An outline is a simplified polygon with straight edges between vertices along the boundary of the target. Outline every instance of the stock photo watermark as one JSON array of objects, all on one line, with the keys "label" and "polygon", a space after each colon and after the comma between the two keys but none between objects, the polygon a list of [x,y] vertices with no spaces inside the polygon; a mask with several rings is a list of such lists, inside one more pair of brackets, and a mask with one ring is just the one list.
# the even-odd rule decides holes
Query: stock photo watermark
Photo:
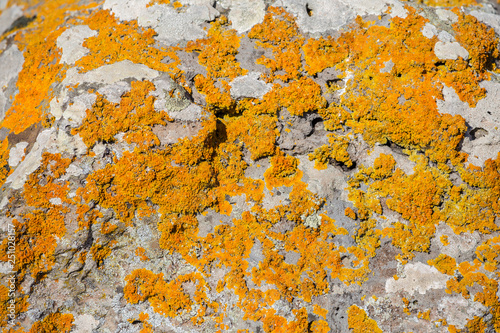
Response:
[{"label": "stock photo watermark", "polygon": [[9,222],[8,224],[7,247],[7,255],[8,261],[7,263],[11,270],[7,273],[8,277],[7,281],[8,285],[8,303],[7,308],[8,326],[13,325],[16,318],[16,306],[15,302],[16,282],[16,273],[15,269],[16,259],[15,252],[16,248],[15,225]]}]

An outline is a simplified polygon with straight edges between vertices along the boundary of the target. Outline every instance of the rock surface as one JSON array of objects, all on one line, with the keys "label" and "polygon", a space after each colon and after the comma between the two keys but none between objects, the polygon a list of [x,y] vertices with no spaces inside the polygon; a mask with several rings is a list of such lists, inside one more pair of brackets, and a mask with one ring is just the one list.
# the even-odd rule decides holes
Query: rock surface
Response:
[{"label": "rock surface", "polygon": [[30,1],[0,0],[0,319],[1,332],[122,332],[500,332],[500,129],[500,17],[497,3],[477,0],[281,0],[182,0]]}]

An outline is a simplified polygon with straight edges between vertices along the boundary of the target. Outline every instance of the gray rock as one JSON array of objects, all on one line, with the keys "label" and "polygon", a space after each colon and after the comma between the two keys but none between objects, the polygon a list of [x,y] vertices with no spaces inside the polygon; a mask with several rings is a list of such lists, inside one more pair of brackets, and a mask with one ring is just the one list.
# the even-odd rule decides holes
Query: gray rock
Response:
[{"label": "gray rock", "polygon": [[[0,122],[5,117],[6,107],[7,102],[9,97],[4,94],[5,89],[9,85],[12,80],[16,78],[22,69],[24,61],[23,53],[18,49],[17,45],[13,45],[2,53],[0,53],[0,64],[2,64],[0,67]],[[0,26],[3,19],[0,16]]]},{"label": "gray rock", "polygon": [[55,134],[55,129],[46,129],[39,134],[35,143],[33,147],[24,160],[17,167],[12,174],[8,176],[5,182],[8,185],[10,182],[10,187],[14,189],[20,189],[24,185],[26,181],[28,176],[32,173],[40,166],[42,158],[42,154],[45,148]]},{"label": "gray rock", "polygon": [[235,99],[246,98],[262,98],[265,94],[271,90],[272,85],[261,80],[260,79],[261,73],[255,72],[251,72],[246,75],[238,77],[230,82],[231,88],[231,97]]},{"label": "gray rock", "polygon": [[424,36],[430,39],[431,38],[437,35],[438,35],[438,29],[432,24],[427,22],[423,27],[421,31]]},{"label": "gray rock", "polygon": [[374,0],[370,1],[360,0],[340,0],[351,7],[354,11],[356,15],[379,15],[386,12],[390,5],[392,9],[390,15],[392,17],[397,17],[405,18],[407,14],[406,10],[403,3],[397,0]]},{"label": "gray rock", "polygon": [[98,68],[82,74],[78,72],[77,68],[72,68],[67,71],[66,76],[62,83],[63,86],[71,85],[75,85],[78,83],[91,82],[95,83],[110,84],[129,78],[140,80],[146,79],[151,80],[157,77],[160,73],[155,70],[151,69],[145,65],[141,64],[136,64],[128,60],[124,60],[119,62],[108,65],[104,65]]},{"label": "gray rock", "polygon": [[452,35],[445,31],[441,31],[440,33],[439,31],[438,38],[439,40],[444,43],[449,43],[456,42],[455,38]]},{"label": "gray rock", "polygon": [[20,142],[10,149],[9,155],[8,164],[11,167],[15,167],[21,162],[25,155],[25,149],[29,146],[28,142]]},{"label": "gray rock", "polygon": [[404,266],[404,270],[403,277],[401,277],[397,280],[391,278],[386,281],[385,288],[386,292],[391,293],[396,293],[401,291],[405,291],[411,295],[413,295],[417,292],[424,295],[430,289],[446,289],[446,283],[451,277],[439,272],[435,267],[429,266],[419,262],[413,264],[408,264]]},{"label": "gray rock", "polygon": [[73,325],[74,323],[74,332],[77,333],[88,333],[92,332],[95,328],[97,328],[99,323],[92,315],[88,314],[81,314],[83,315],[76,316]]},{"label": "gray rock", "polygon": [[12,25],[15,21],[23,16],[23,12],[21,7],[19,6],[14,5],[2,11],[0,15],[0,36],[4,34]]},{"label": "gray rock", "polygon": [[470,12],[470,16],[471,15],[475,17],[481,22],[493,28],[496,34],[500,36],[500,15],[495,14],[491,13],[487,13],[480,11],[474,10]]},{"label": "gray rock", "polygon": [[439,59],[444,60],[455,60],[459,58],[457,57],[461,57],[465,60],[468,60],[469,55],[468,51],[464,48],[457,42],[442,42],[440,41],[435,44],[434,52]]},{"label": "gray rock", "polygon": [[464,329],[469,319],[470,320],[473,319],[475,316],[482,317],[486,309],[481,303],[475,302],[471,300],[472,299],[467,300],[462,297],[458,296],[449,296],[443,298],[440,302],[437,309],[441,311],[445,314],[448,325],[455,325],[459,329]]},{"label": "gray rock", "polygon": [[110,102],[115,103],[119,103],[123,94],[131,89],[131,87],[129,83],[122,81],[118,81],[118,82],[108,85],[106,85],[98,89],[98,93],[105,96],[106,99]]},{"label": "gray rock", "polygon": [[295,251],[286,251],[284,257],[284,262],[290,265],[296,265],[298,262],[301,256],[300,253],[299,253]]},{"label": "gray rock", "polygon": [[356,16],[352,8],[347,4],[341,1],[335,0],[314,0],[310,1],[302,0],[283,0],[283,5],[286,9],[297,17],[297,23],[303,31],[311,33],[322,33],[331,30],[336,30],[348,23],[352,19]]},{"label": "gray rock", "polygon": [[91,109],[93,104],[96,99],[96,95],[93,93],[85,93],[75,96],[72,100],[72,104],[69,104],[63,112],[62,116],[68,121],[75,127],[81,126],[83,120],[86,116],[86,110]]},{"label": "gray rock", "polygon": [[82,46],[84,40],[88,38],[97,34],[97,32],[84,25],[72,27],[66,30],[58,37],[57,42],[57,46],[62,49],[62,53],[60,63],[65,63],[69,65],[72,65],[78,60],[87,54],[89,51],[87,48]]},{"label": "gray rock", "polygon": [[122,20],[132,20],[137,19],[138,24],[143,27],[152,27],[158,34],[157,39],[169,45],[174,45],[184,40],[192,40],[204,37],[206,34],[201,25],[205,22],[214,20],[219,14],[217,10],[210,5],[210,1],[202,1],[198,4],[192,3],[185,11],[179,12],[170,6],[160,5],[146,6],[150,0],[106,0],[103,7],[109,10]]},{"label": "gray rock", "polygon": [[500,131],[498,125],[500,118],[500,83],[491,81],[483,81],[479,85],[486,89],[487,93],[486,97],[478,101],[476,108],[470,108],[467,103],[461,101],[455,91],[451,88],[445,86],[443,90],[444,100],[437,100],[439,112],[462,116],[467,122],[469,129],[462,145],[462,150],[469,154],[468,162],[481,167],[488,158],[496,158],[497,152],[500,151]]},{"label": "gray rock", "polygon": [[440,20],[451,23],[455,23],[458,21],[458,17],[456,14],[449,10],[438,8],[437,10],[436,8],[436,13]]},{"label": "gray rock", "polygon": [[262,22],[264,18],[265,14],[265,5],[264,0],[233,0],[230,7],[230,11],[228,17],[231,22],[233,28],[239,33],[243,33],[251,29],[254,25]]},{"label": "gray rock", "polygon": [[384,63],[385,67],[380,70],[381,73],[390,73],[392,69],[394,66],[394,64],[392,60],[390,60]]}]

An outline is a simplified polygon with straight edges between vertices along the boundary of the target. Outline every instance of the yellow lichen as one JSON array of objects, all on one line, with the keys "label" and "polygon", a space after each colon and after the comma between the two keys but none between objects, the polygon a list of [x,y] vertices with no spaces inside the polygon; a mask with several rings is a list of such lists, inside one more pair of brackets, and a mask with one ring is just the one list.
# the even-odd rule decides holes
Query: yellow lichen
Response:
[{"label": "yellow lichen", "polygon": [[165,111],[157,112],[154,108],[154,96],[148,95],[154,89],[154,85],[150,82],[146,81],[133,81],[131,90],[123,95],[122,100],[118,103],[112,103],[106,100],[103,96],[99,94],[92,108],[87,110],[87,114],[81,126],[72,130],[72,135],[79,134],[87,146],[91,148],[98,142],[110,143],[115,141],[115,135],[121,132],[127,133],[124,137],[128,143],[134,143],[142,147],[158,146],[160,144],[159,140],[152,131],[152,125],[166,125],[167,121],[171,121],[171,119]]},{"label": "yellow lichen", "polygon": [[433,260],[428,260],[428,264],[433,266],[437,268],[441,273],[450,275],[454,275],[454,273],[456,269],[456,260],[452,257],[449,256],[445,254],[440,254],[438,257]]},{"label": "yellow lichen", "polygon": [[287,156],[282,153],[279,153],[270,158],[271,163],[271,167],[267,169],[264,175],[268,189],[271,190],[275,187],[284,186],[290,186],[302,177],[302,172],[297,168],[299,161],[295,158],[291,156]]},{"label": "yellow lichen", "polygon": [[[65,30],[61,25],[65,23],[68,12],[72,12],[78,18],[78,13],[96,5],[95,3],[81,5],[72,1],[64,0],[53,0],[55,1],[41,2],[36,8],[36,13],[34,21],[16,34],[15,38],[21,51],[23,51],[24,59],[23,68],[19,74],[17,85],[19,93],[15,95],[12,105],[7,111],[1,125],[9,129],[16,134],[21,132],[42,120],[51,94],[51,86],[55,83],[64,79],[65,73],[63,65],[59,63],[61,54],[60,50],[56,45],[56,40]],[[69,24],[76,20],[70,19]]]},{"label": "yellow lichen", "polygon": [[30,333],[54,333],[52,332],[69,333],[73,325],[74,318],[72,314],[51,313],[45,317],[42,321],[38,321],[34,323],[29,332]]},{"label": "yellow lichen", "polygon": [[[175,49],[162,49],[156,45],[154,37],[156,33],[152,28],[144,29],[140,28],[135,20],[120,23],[108,10],[98,10],[91,15],[85,18],[84,23],[88,25],[90,29],[98,31],[98,35],[86,39],[83,45],[91,51],[75,63],[81,70],[85,72],[107,65],[126,60],[139,64],[143,64],[153,69],[164,72],[170,73],[174,78],[178,78],[182,73],[177,67],[180,61],[178,57],[175,53]],[[168,63],[162,62],[167,57],[173,60]]]},{"label": "yellow lichen", "polygon": [[2,186],[8,176],[11,172],[11,171],[8,165],[9,152],[8,145],[8,140],[6,137],[0,144],[0,187]]},{"label": "yellow lichen", "polygon": [[351,305],[347,311],[348,315],[348,321],[349,329],[354,333],[372,332],[375,333],[382,333],[382,330],[378,326],[375,320],[369,318],[364,310],[355,305]]},{"label": "yellow lichen", "polygon": [[[266,66],[270,71],[270,75],[266,76],[269,81],[276,79],[286,82],[292,79],[297,79],[301,76],[300,72],[302,69],[300,49],[304,42],[304,38],[299,33],[298,27],[293,16],[280,7],[269,7],[263,22],[254,26],[249,33],[248,37],[254,39],[258,39],[257,45],[262,47],[271,49],[275,59],[268,58],[264,55],[257,60],[257,63]],[[283,70],[284,74],[278,74],[276,73]]]},{"label": "yellow lichen", "polygon": [[[31,271],[33,277],[39,279],[43,277],[45,273],[51,269],[55,262],[54,251],[57,246],[56,237],[61,238],[66,232],[65,220],[64,214],[68,212],[68,208],[50,201],[53,199],[60,199],[62,203],[72,203],[72,199],[68,199],[69,183],[58,180],[64,173],[71,160],[63,158],[58,154],[43,153],[42,158],[42,164],[40,168],[29,176],[24,186],[23,195],[25,202],[31,208],[12,220],[16,233],[16,246],[15,250],[16,260],[14,269],[19,273],[18,279],[22,280],[27,272]],[[2,250],[0,260],[8,262],[7,251],[8,242],[6,237],[1,245]]]}]

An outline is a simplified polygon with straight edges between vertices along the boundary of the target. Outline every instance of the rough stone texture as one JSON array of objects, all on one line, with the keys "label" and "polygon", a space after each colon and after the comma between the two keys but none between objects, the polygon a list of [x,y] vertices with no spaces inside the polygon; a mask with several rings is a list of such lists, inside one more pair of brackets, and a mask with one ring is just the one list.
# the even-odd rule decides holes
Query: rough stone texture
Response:
[{"label": "rough stone texture", "polygon": [[440,41],[435,44],[434,51],[437,57],[442,60],[455,60],[459,58],[457,57],[462,57],[464,60],[468,59],[469,55],[468,51],[464,48],[457,42],[446,42]]},{"label": "rough stone texture", "polygon": [[[12,90],[8,88],[15,85],[11,82],[14,81],[21,70],[23,65],[24,59],[22,53],[15,44],[0,54],[0,63],[5,64],[0,67],[0,89],[1,87],[0,96],[0,120],[4,118],[7,107],[6,107],[9,102],[10,97],[8,94],[12,94]],[[1,17],[0,20],[1,23]]]},{"label": "rough stone texture", "polygon": [[107,65],[101,67],[83,74],[78,73],[75,67],[69,70],[65,79],[63,82],[69,85],[74,85],[86,82],[106,84],[112,84],[128,78],[143,79],[147,79],[151,80],[159,75],[158,71],[153,70],[142,64],[135,64],[127,59],[113,64]]},{"label": "rough stone texture", "polygon": [[36,139],[36,141],[31,150],[26,156],[22,163],[21,163],[15,168],[13,172],[5,181],[11,188],[16,189],[20,189],[24,185],[26,181],[28,176],[34,172],[40,166],[42,154],[52,137],[53,138],[56,132],[52,129],[46,129],[40,133]]},{"label": "rough stone texture", "polygon": [[[500,18],[494,6],[430,7],[430,1],[364,0],[204,0],[152,1],[148,0],[62,1],[58,9],[53,2],[0,1],[0,325],[20,332],[159,333],[210,332],[431,332],[496,332],[500,326],[499,262],[500,201],[500,77],[493,64],[500,64],[497,52]],[[467,13],[487,25],[464,41],[454,24],[462,21]],[[87,18],[95,13],[116,18],[107,37],[99,34],[105,27]],[[7,251],[14,230],[16,264],[11,268]],[[8,303],[12,299],[18,307],[14,322],[7,322]],[[85,56],[95,59],[88,70],[75,65]],[[7,294],[11,276],[16,278],[14,298]],[[152,41],[145,50],[137,47],[144,40]],[[19,309],[24,296],[29,305]]]},{"label": "rough stone texture", "polygon": [[25,149],[30,145],[26,142],[21,142],[11,149],[9,153],[9,159],[8,161],[9,167],[15,167],[21,162],[25,155]]},{"label": "rough stone texture", "polygon": [[96,32],[92,30],[87,26],[75,26],[65,31],[61,34],[57,40],[57,46],[62,49],[62,53],[60,62],[72,65],[79,59],[88,53],[88,49],[82,46],[84,40],[92,36],[96,36]]},{"label": "rough stone texture", "polygon": [[500,151],[500,130],[498,124],[498,119],[500,119],[499,105],[500,97],[500,83],[490,81],[486,81],[479,84],[489,92],[484,99],[480,100],[475,108],[471,108],[465,103],[461,101],[453,89],[446,87],[443,89],[444,101],[438,101],[439,112],[460,115],[465,119],[468,125],[468,131],[461,148],[469,154],[468,161],[475,165],[483,165],[487,159],[493,158],[496,152]]},{"label": "rough stone texture", "polygon": [[500,34],[500,15],[495,14],[491,13],[487,13],[475,10],[472,10],[470,14],[477,18],[480,21],[486,24],[494,29],[497,34]]},{"label": "rough stone texture", "polygon": [[265,12],[265,4],[263,0],[234,0],[231,4],[229,13],[228,18],[231,22],[233,28],[239,33],[243,33],[249,30],[256,24],[261,23],[264,18]]},{"label": "rough stone texture", "polygon": [[15,6],[15,5],[10,7],[3,10],[2,11],[0,15],[0,34],[4,33],[11,28],[13,23],[23,15],[23,12],[21,7],[19,6]]},{"label": "rough stone texture", "polygon": [[436,268],[420,263],[408,264],[405,266],[400,278],[397,281],[393,279],[387,280],[385,288],[388,293],[396,293],[401,291],[405,291],[411,295],[413,295],[417,292],[424,295],[430,289],[442,289],[446,288],[446,282],[450,279],[447,275],[440,273]]},{"label": "rough stone texture", "polygon": [[236,99],[245,98],[262,98],[265,94],[271,90],[271,85],[264,82],[260,79],[261,74],[257,72],[251,72],[244,76],[237,78],[231,82],[231,96]]},{"label": "rough stone texture", "polygon": [[200,25],[205,22],[214,20],[219,14],[217,10],[211,6],[211,1],[200,1],[192,2],[185,11],[179,12],[173,8],[161,5],[155,5],[147,7],[149,0],[129,0],[125,1],[117,0],[106,0],[103,6],[104,9],[108,9],[122,20],[136,20],[142,27],[151,27],[158,33],[157,39],[168,44],[174,45],[181,41],[188,40],[192,40],[204,37],[206,33]]}]

